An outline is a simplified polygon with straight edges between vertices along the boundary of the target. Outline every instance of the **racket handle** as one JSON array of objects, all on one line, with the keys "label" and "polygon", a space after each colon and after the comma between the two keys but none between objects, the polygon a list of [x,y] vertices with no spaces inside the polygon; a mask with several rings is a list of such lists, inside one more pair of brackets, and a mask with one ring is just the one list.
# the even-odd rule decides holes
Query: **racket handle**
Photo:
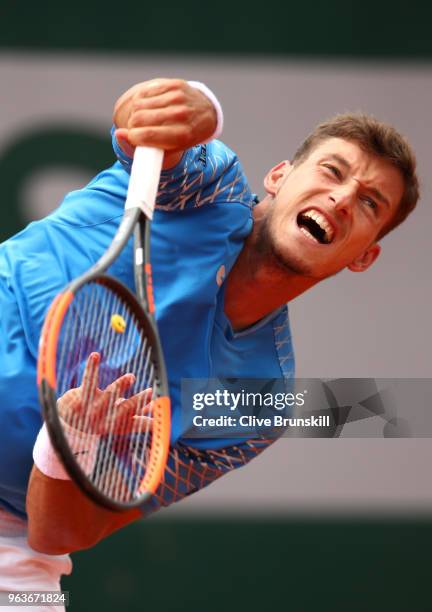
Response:
[{"label": "racket handle", "polygon": [[135,208],[139,207],[147,217],[151,220],[153,215],[163,161],[163,150],[151,147],[146,147],[140,146],[135,149],[126,201],[125,209]]}]

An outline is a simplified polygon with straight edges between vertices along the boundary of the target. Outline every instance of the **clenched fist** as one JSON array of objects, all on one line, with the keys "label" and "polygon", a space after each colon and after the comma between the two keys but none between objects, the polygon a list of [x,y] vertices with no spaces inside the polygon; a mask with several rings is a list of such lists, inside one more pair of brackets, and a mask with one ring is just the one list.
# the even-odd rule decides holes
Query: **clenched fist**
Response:
[{"label": "clenched fist", "polygon": [[164,168],[175,165],[185,150],[210,138],[216,129],[217,121],[216,111],[212,103],[206,95],[183,80],[175,79],[158,78],[137,84],[125,92],[115,104],[113,118],[116,128],[116,137],[122,149],[131,157],[135,147],[140,145],[157,147],[165,150]]}]

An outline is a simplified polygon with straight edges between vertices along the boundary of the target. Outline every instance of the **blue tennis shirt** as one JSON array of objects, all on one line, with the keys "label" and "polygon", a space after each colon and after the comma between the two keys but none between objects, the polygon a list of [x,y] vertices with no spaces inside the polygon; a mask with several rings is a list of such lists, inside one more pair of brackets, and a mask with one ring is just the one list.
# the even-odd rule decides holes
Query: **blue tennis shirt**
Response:
[{"label": "blue tennis shirt", "polygon": [[[239,464],[245,464],[272,441],[250,442],[226,439],[186,439],[189,424],[181,413],[181,381],[185,378],[210,378],[231,377],[268,378],[293,377],[294,361],[286,306],[281,308],[245,331],[235,333],[224,313],[224,279],[231,269],[253,225],[252,210],[255,201],[236,155],[218,140],[207,145],[195,147],[186,152],[177,166],[162,173],[152,231],[151,251],[157,318],[168,371],[173,416],[170,459],[162,489],[153,502],[152,511],[198,489]],[[46,311],[55,295],[92,265],[109,245],[122,217],[129,177],[130,160],[117,148],[119,161],[91,181],[84,189],[70,193],[51,215],[34,223],[0,246],[0,332],[0,507],[25,517],[25,495],[32,462],[32,449],[41,421],[36,382],[36,366],[38,342]],[[134,290],[131,241],[108,272]],[[188,478],[178,477],[188,467]],[[237,454],[243,461],[232,461]]]}]

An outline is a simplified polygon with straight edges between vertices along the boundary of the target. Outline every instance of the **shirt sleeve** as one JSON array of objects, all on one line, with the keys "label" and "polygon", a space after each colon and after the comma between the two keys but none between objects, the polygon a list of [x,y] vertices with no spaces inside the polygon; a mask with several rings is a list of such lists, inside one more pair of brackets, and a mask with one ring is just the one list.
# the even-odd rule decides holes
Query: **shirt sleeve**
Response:
[{"label": "shirt sleeve", "polygon": [[[188,210],[208,205],[220,203],[239,203],[252,207],[256,200],[256,196],[251,193],[245,174],[236,154],[219,140],[214,140],[209,143],[195,146],[185,151],[181,159],[175,167],[162,171],[157,198],[156,208],[168,211]],[[120,149],[112,129],[112,139],[114,152],[125,170],[130,173],[132,160]]]},{"label": "shirt sleeve", "polygon": [[145,517],[164,507],[169,506],[204,488],[225,474],[245,465],[260,454],[274,442],[276,438],[270,439],[252,439],[241,442],[237,445],[231,446],[217,450],[201,450],[178,443],[170,448],[167,465],[160,485],[154,496],[140,508]]}]

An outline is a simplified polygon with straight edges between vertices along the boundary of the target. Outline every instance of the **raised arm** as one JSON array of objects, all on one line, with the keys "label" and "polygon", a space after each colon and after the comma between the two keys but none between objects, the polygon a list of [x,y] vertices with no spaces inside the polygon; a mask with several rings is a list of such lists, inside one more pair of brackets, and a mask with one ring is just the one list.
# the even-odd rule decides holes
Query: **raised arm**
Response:
[{"label": "raised arm", "polygon": [[[123,94],[116,103],[114,113],[114,122],[117,127],[116,135],[119,143],[128,155],[132,155],[134,146],[142,145],[155,146],[166,150],[164,169],[176,165],[184,151],[211,138],[217,126],[217,112],[209,97],[185,81],[174,79],[156,79],[136,85]],[[60,554],[90,547],[117,529],[143,515],[139,510],[118,513],[102,509],[88,499],[72,481],[50,477],[33,467],[27,493],[27,508],[29,519],[29,543],[36,550],[50,554]]]},{"label": "raised arm", "polygon": [[184,80],[159,78],[134,85],[117,100],[114,108],[113,119],[118,143],[127,155],[132,156],[134,147],[144,145],[162,148],[165,152],[163,169],[170,168],[179,162],[184,151],[195,145],[205,142],[214,134],[217,124],[217,113],[213,104],[207,95]]}]

